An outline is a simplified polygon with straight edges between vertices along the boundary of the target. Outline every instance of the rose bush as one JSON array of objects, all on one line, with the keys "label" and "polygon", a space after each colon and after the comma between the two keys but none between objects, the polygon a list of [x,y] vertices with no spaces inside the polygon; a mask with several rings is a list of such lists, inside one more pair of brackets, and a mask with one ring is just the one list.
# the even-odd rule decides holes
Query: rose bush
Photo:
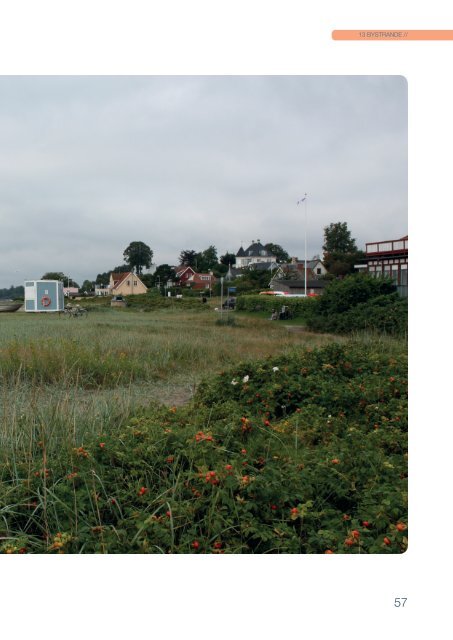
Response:
[{"label": "rose bush", "polygon": [[0,549],[7,553],[399,553],[407,549],[407,360],[403,352],[398,357],[372,346],[351,345],[332,344],[319,350],[295,352],[276,358],[238,365],[201,384],[192,404],[176,409],[153,405],[115,431],[88,438],[77,446],[62,448],[58,455],[46,456],[45,442],[34,443],[31,457],[1,465],[0,500],[3,504]]}]

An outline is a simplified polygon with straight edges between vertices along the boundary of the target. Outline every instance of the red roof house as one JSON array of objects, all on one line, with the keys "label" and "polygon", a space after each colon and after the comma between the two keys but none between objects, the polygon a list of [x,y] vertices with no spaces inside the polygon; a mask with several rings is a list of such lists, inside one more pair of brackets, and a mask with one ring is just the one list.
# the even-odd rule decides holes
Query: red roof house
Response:
[{"label": "red roof house", "polygon": [[216,279],[212,272],[206,273],[197,273],[191,266],[182,266],[176,269],[176,278],[180,285],[180,286],[190,288],[194,290],[199,290],[212,289],[212,288],[216,282]]}]

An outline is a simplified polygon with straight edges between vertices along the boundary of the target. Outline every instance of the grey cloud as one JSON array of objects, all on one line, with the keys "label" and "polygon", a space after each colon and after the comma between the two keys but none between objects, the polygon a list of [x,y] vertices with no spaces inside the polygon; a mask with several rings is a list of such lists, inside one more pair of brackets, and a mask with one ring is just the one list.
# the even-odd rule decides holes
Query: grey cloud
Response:
[{"label": "grey cloud", "polygon": [[182,248],[202,249],[213,243],[220,252],[237,250],[242,239],[246,244],[257,237],[283,245],[292,255],[303,255],[304,211],[295,202],[306,190],[309,194],[308,254],[321,253],[324,226],[337,221],[346,221],[360,247],[368,241],[398,237],[407,233],[407,86],[403,77],[383,77],[226,77],[6,77],[0,78],[0,287],[20,283],[24,277],[39,277],[47,270],[63,270],[81,282],[122,262],[122,252],[131,240],[141,239],[153,248],[156,263],[176,263]]}]

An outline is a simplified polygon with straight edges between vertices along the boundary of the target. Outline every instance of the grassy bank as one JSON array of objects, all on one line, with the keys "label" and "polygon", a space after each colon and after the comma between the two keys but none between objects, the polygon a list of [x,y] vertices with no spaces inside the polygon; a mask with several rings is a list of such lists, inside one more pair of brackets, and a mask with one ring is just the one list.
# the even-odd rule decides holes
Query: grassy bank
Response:
[{"label": "grassy bank", "polygon": [[44,425],[53,432],[68,430],[79,443],[87,432],[100,432],[105,425],[114,427],[134,411],[158,401],[171,406],[182,404],[190,399],[203,376],[214,374],[223,368],[245,358],[253,360],[262,356],[284,353],[300,344],[324,344],[329,337],[289,334],[282,325],[272,326],[265,320],[246,318],[237,320],[234,326],[218,326],[218,314],[212,309],[206,313],[166,310],[147,313],[106,309],[103,313],[90,312],[86,318],[71,319],[56,315],[12,314],[2,318],[2,331],[0,335],[0,446],[6,452],[14,442],[26,443],[37,429]]},{"label": "grassy bank", "polygon": [[322,336],[295,336],[286,333],[283,326],[268,323],[259,318],[242,318],[232,327],[220,327],[216,324],[219,314],[213,311],[208,313],[161,311],[146,313],[110,310],[101,314],[91,313],[85,318],[70,319],[53,315],[14,314],[2,322],[2,333],[0,339],[0,383],[30,382],[37,385],[60,383],[87,388],[107,388],[137,380],[166,379],[185,371],[188,375],[201,369],[212,371],[245,355],[252,358],[283,351],[296,343],[309,341],[315,344],[322,344],[327,340]]}]

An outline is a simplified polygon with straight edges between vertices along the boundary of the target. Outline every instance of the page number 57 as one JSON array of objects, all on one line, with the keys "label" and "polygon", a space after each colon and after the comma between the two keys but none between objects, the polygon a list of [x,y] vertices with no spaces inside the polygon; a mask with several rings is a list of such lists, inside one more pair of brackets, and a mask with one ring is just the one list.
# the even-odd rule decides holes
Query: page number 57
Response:
[{"label": "page number 57", "polygon": [[404,607],[406,603],[407,599],[408,598],[403,597],[399,597],[394,599],[394,607]]}]

